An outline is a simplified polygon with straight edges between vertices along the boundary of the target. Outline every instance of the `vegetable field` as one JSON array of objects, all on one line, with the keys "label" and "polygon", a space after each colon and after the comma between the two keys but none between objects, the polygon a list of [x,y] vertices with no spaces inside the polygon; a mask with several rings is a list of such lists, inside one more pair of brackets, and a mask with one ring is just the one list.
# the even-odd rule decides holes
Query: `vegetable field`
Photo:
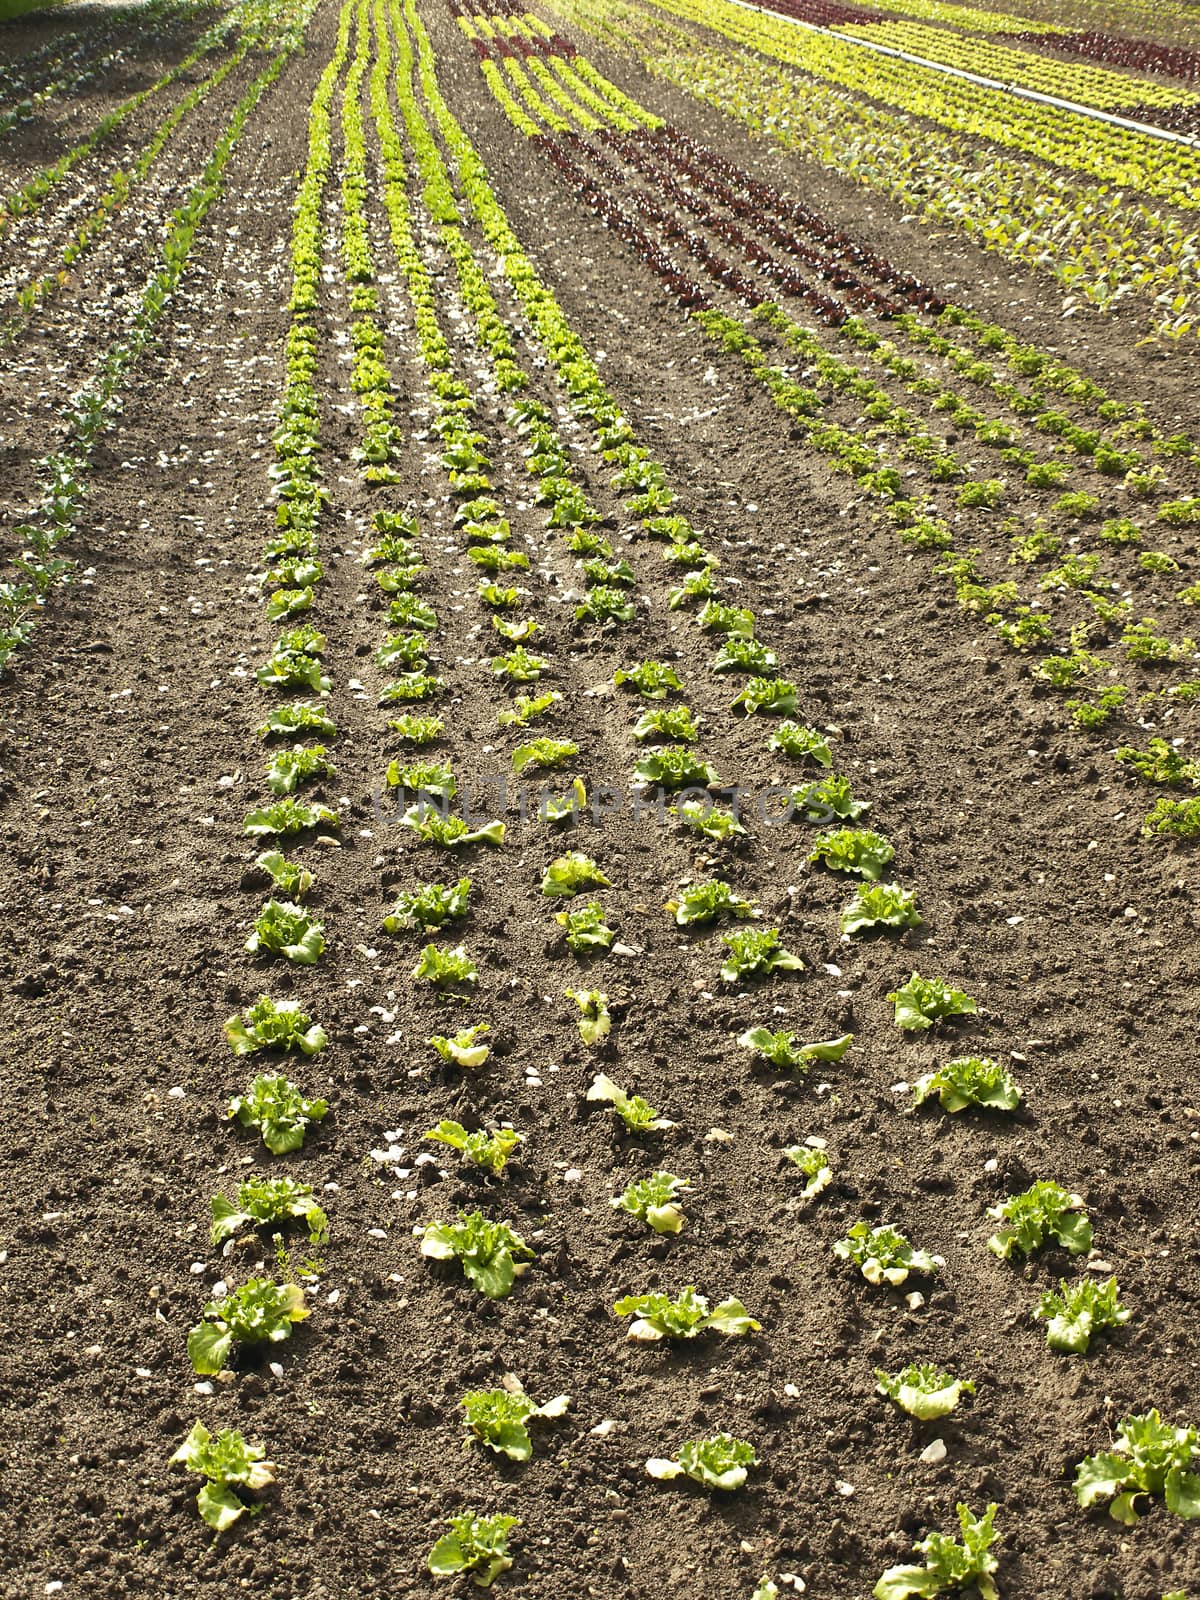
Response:
[{"label": "vegetable field", "polygon": [[1184,4],[1107,0],[979,6],[924,0],[150,0],[23,11],[0,26],[0,1082],[0,1595],[67,1596],[581,1594],[605,1599],[1200,1600],[1200,256],[1200,19]]}]

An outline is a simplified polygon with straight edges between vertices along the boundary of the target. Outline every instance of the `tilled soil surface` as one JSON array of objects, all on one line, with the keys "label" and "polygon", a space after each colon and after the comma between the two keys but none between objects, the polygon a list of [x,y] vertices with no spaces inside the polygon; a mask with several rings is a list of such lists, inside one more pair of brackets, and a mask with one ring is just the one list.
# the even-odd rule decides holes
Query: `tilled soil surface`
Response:
[{"label": "tilled soil surface", "polygon": [[[337,13],[328,3],[237,149],[165,329],[97,463],[77,555],[87,580],[58,593],[3,689],[2,1072],[9,1123],[0,1147],[0,1565],[4,1596],[233,1593],[319,1597],[432,1592],[424,1558],[448,1515],[469,1507],[521,1516],[501,1594],[748,1596],[762,1570],[797,1573],[817,1600],[858,1598],[930,1528],[951,1528],[955,1501],[1000,1502],[1001,1591],[1010,1600],[1147,1599],[1200,1586],[1196,1529],[1156,1507],[1132,1530],[1076,1508],[1069,1477],[1133,1410],[1200,1422],[1195,1330],[1200,1298],[1195,856],[1139,840],[1144,801],[1089,739],[1063,729],[1048,703],[820,460],[790,444],[785,420],[538,163],[496,110],[440,3],[423,6],[451,106],[484,156],[510,220],[625,409],[801,691],[801,718],[832,729],[838,759],[918,894],[926,924],[898,939],[845,943],[836,932],[847,885],[807,862],[811,830],[755,823],[748,847],[707,865],[678,831],[632,809],[630,707],[610,689],[612,669],[648,654],[672,659],[706,725],[702,749],[724,778],[757,793],[783,776],[758,719],[735,720],[690,615],[666,609],[670,580],[648,540],[624,546],[650,607],[618,635],[575,629],[572,562],[529,501],[515,446],[459,311],[436,232],[416,213],[455,354],[477,388],[497,468],[563,702],[550,732],[577,739],[587,787],[625,792],[622,809],[558,834],[509,810],[509,842],[463,863],[477,890],[462,936],[481,971],[471,1010],[421,994],[409,976],[419,941],[380,931],[396,888],[459,873],[403,834],[382,776],[397,747],[376,704],[383,609],[359,563],[372,505],[350,454],[358,438],[337,249],[337,138],[321,316],[326,583],[318,593],[339,736],[323,797],[341,811],[341,848],[310,852],[330,948],[317,969],[282,976],[241,949],[261,897],[240,823],[263,796],[258,666],[272,638],[252,579],[272,518],[267,470],[283,372],[291,212],[313,86],[332,49]],[[320,1193],[332,1219],[310,1318],[288,1342],[197,1394],[184,1343],[217,1281],[248,1277],[261,1252],[208,1247],[208,1199],[269,1157],[223,1113],[250,1073],[228,1053],[220,1024],[264,990],[301,998],[333,1043],[288,1073],[332,1110],[287,1167]],[[447,760],[477,793],[508,767],[474,582],[454,533],[407,306],[373,196],[370,214],[404,445],[401,482],[382,501],[419,510],[446,681]],[[1055,1356],[1029,1314],[1042,1290],[1081,1270],[1053,1249],[1019,1269],[989,1255],[987,1209],[1040,1177],[1081,1192],[1133,1321],[1080,1360]],[[901,263],[1049,344],[1062,332],[1045,286],[914,228],[681,101],[669,114],[735,159],[839,214]],[[718,872],[759,902],[807,971],[744,994],[717,981],[718,944],[677,931],[661,910],[682,881]],[[266,1442],[280,1475],[263,1511],[214,1543],[194,1514],[195,1483],[166,1464],[195,1416]],[[508,1299],[489,1303],[416,1253],[411,1228],[479,1204],[529,1238],[537,1258]],[[631,1344],[610,1308],[620,1294],[684,1287],[742,1298],[763,1331],[668,1350]],[[593,853],[614,883],[602,898],[632,956],[584,968],[566,951],[538,886],[545,862],[568,847]],[[571,1394],[566,1420],[537,1425],[534,1460],[519,1468],[461,1448],[460,1397],[511,1372],[540,1400]],[[1072,357],[1106,383],[1142,394],[1161,423],[1194,423],[1194,373],[1178,353],[1150,368],[1099,318],[1072,325]],[[911,1111],[901,1086],[966,1049],[1010,1059],[1027,1101],[1014,1119]],[[860,1218],[891,1221],[947,1263],[917,1310],[834,1261],[829,1246]],[[754,1441],[763,1465],[734,1497],[651,1483],[643,1461],[718,1428]],[[423,1131],[441,1118],[510,1120],[527,1142],[501,1184],[418,1159]],[[932,1359],[978,1384],[953,1420],[918,1426],[875,1394],[874,1369]],[[917,966],[976,995],[980,1018],[916,1038],[897,1033],[886,997]],[[735,1036],[758,1021],[818,1040],[853,1030],[850,1054],[805,1076],[755,1070]],[[682,1235],[655,1240],[608,1199],[660,1164],[691,1180]],[[677,1128],[640,1145],[582,1096],[599,1068],[661,1107]],[[494,1059],[475,1077],[432,1066],[427,1036],[485,1016],[494,1024]],[[836,1178],[806,1207],[780,1151],[810,1135],[826,1139]],[[607,990],[615,1031],[598,1056],[580,1043],[566,986]],[[579,465],[616,535],[628,526],[594,456]],[[615,59],[602,69],[660,111],[664,92]],[[530,339],[522,357],[547,402],[556,393]]]}]

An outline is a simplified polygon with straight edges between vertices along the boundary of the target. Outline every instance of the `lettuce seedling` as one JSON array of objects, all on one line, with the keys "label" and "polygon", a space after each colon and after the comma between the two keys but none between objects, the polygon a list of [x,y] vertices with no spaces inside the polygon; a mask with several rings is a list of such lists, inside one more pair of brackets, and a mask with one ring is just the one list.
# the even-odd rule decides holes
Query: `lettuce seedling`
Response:
[{"label": "lettuce seedling", "polygon": [[582,779],[576,776],[567,792],[560,796],[543,795],[539,801],[539,815],[545,821],[551,823],[578,819],[587,805],[587,791]]},{"label": "lettuce seedling", "polygon": [[915,1552],[925,1557],[925,1565],[893,1567],[884,1572],[872,1591],[875,1600],[905,1600],[909,1596],[929,1597],[974,1585],[983,1600],[998,1600],[998,1591],[992,1577],[999,1564],[989,1549],[995,1538],[993,1527],[997,1504],[990,1504],[982,1518],[976,1518],[964,1503],[956,1506],[962,1537],[961,1543],[936,1531],[914,1545]]},{"label": "lettuce seedling", "polygon": [[417,629],[427,632],[434,632],[439,624],[436,611],[427,601],[413,594],[402,594],[390,601],[387,610],[387,622],[390,627]]},{"label": "lettuce seedling", "polygon": [[637,1134],[670,1129],[677,1124],[662,1116],[639,1095],[630,1095],[605,1074],[597,1074],[585,1098],[590,1102],[601,1102],[611,1104],[629,1132]]},{"label": "lettuce seedling", "polygon": [[246,836],[263,837],[271,835],[292,835],[322,825],[336,829],[339,824],[337,813],[324,805],[299,802],[290,797],[278,801],[268,807],[248,813],[244,820],[243,831]]},{"label": "lettuce seedling", "polygon": [[513,771],[518,774],[529,768],[548,770],[559,768],[574,760],[579,754],[579,747],[571,741],[538,738],[517,747],[512,756]]},{"label": "lettuce seedling", "polygon": [[251,1178],[239,1184],[235,1202],[222,1195],[213,1196],[211,1203],[212,1221],[211,1242],[214,1246],[248,1228],[295,1219],[302,1220],[308,1228],[310,1243],[319,1244],[328,1238],[328,1217],[314,1199],[312,1187],[287,1177],[279,1178]]},{"label": "lettuce seedling", "polygon": [[628,1338],[640,1342],[657,1342],[664,1339],[691,1340],[708,1331],[741,1336],[760,1330],[761,1325],[751,1317],[738,1299],[731,1297],[710,1310],[707,1298],[696,1293],[693,1286],[686,1286],[675,1300],[662,1293],[623,1297],[614,1304],[614,1314],[620,1317],[634,1316],[636,1320],[630,1326]]},{"label": "lettuce seedling", "polygon": [[557,691],[548,691],[536,697],[518,695],[514,700],[512,709],[499,712],[496,720],[500,726],[527,726],[529,722],[543,715],[562,700],[562,694]]},{"label": "lettuce seedling", "polygon": [[576,991],[568,988],[563,994],[575,1001],[579,1007],[581,1014],[578,1020],[578,1027],[581,1039],[587,1046],[595,1046],[608,1036],[611,1030],[611,1021],[607,995],[597,990]]},{"label": "lettuce seedling", "polygon": [[699,730],[689,706],[656,707],[645,710],[633,729],[633,737],[639,742],[662,743],[676,741],[683,743],[693,742],[698,736]]},{"label": "lettuce seedling", "polygon": [[297,863],[289,862],[280,851],[268,851],[262,853],[255,859],[254,866],[268,877],[277,893],[299,903],[312,888],[314,881],[311,871]]},{"label": "lettuce seedling", "polygon": [[260,1129],[266,1148],[273,1154],[286,1154],[301,1148],[309,1125],[323,1119],[329,1109],[326,1101],[320,1099],[306,1100],[296,1086],[286,1077],[260,1075],[251,1082],[244,1095],[236,1097],[229,1104],[228,1115],[244,1127],[256,1126]]},{"label": "lettuce seedling", "polygon": [[696,600],[707,600],[716,597],[717,591],[711,568],[705,567],[686,573],[682,583],[670,590],[668,600],[669,610],[678,610]]},{"label": "lettuce seedling", "polygon": [[308,1316],[303,1290],[295,1283],[278,1284],[268,1279],[252,1278],[233,1294],[205,1305],[202,1321],[190,1330],[187,1341],[188,1355],[197,1374],[213,1375],[223,1370],[235,1343],[281,1342],[290,1337],[295,1324]]},{"label": "lettuce seedling", "polygon": [[427,1563],[429,1571],[436,1576],[452,1576],[465,1573],[470,1575],[477,1587],[488,1588],[501,1573],[510,1569],[513,1563],[507,1552],[507,1538],[512,1529],[520,1525],[520,1518],[501,1514],[481,1518],[469,1512],[449,1519],[450,1532],[442,1536],[432,1548]]},{"label": "lettuce seedling", "polygon": [[444,816],[428,801],[421,800],[404,812],[398,820],[400,825],[414,832],[423,843],[433,843],[448,849],[464,848],[477,843],[484,843],[499,847],[503,844],[506,829],[503,821],[497,820],[476,829],[470,829],[465,820],[456,816]]},{"label": "lettuce seedling", "polygon": [[911,1364],[893,1375],[876,1368],[877,1392],[893,1400],[899,1408],[920,1421],[932,1421],[945,1417],[955,1410],[963,1393],[975,1394],[974,1381],[958,1379],[929,1363]]},{"label": "lettuce seedling", "polygon": [[443,1143],[461,1152],[464,1165],[472,1165],[484,1168],[497,1177],[501,1175],[508,1159],[523,1139],[522,1135],[509,1128],[500,1128],[491,1133],[481,1130],[469,1132],[457,1121],[443,1119],[436,1127],[425,1132],[423,1138]]},{"label": "lettuce seedling", "polygon": [[859,1267],[864,1278],[873,1285],[884,1283],[897,1287],[903,1284],[911,1273],[934,1275],[943,1264],[942,1258],[914,1248],[903,1234],[889,1225],[873,1227],[863,1220],[851,1226],[847,1237],[832,1245],[833,1254],[839,1259],[851,1262]]},{"label": "lettuce seedling", "polygon": [[565,941],[574,954],[583,955],[610,948],[614,940],[614,930],[604,923],[604,909],[598,901],[592,901],[577,909],[555,913],[555,921],[565,929]]},{"label": "lettuce seedling", "polygon": [[483,582],[478,589],[478,596],[483,604],[496,610],[515,609],[520,603],[521,591],[515,587],[503,587],[493,582]]},{"label": "lettuce seedling", "polygon": [[897,990],[889,993],[886,997],[895,1006],[895,1024],[902,1031],[924,1031],[932,1028],[937,1021],[954,1016],[976,1014],[978,1009],[976,1001],[963,992],[949,987],[943,978],[924,979],[914,970],[909,980]]},{"label": "lettuce seedling", "polygon": [[691,787],[705,788],[721,785],[721,779],[710,764],[683,746],[668,746],[647,753],[639,758],[634,767],[633,782],[656,786],[672,792]]},{"label": "lettuce seedling", "polygon": [[542,895],[549,897],[571,897],[588,888],[597,887],[611,887],[611,881],[604,874],[595,861],[583,853],[574,851],[554,859],[546,869],[541,884]]},{"label": "lettuce seedling", "polygon": [[263,1446],[247,1443],[240,1431],[226,1429],[213,1436],[198,1419],[180,1447],[169,1459],[169,1465],[179,1464],[207,1480],[197,1496],[197,1508],[203,1520],[218,1533],[228,1528],[250,1508],[239,1496],[239,1490],[257,1492],[275,1482],[275,1466],[266,1460]]},{"label": "lettuce seedling", "polygon": [[574,609],[574,617],[577,622],[588,621],[626,623],[633,621],[636,614],[636,604],[629,599],[622,588],[605,585],[597,585],[589,590],[585,600]]},{"label": "lettuce seedling", "polygon": [[754,1051],[772,1065],[807,1071],[813,1061],[836,1062],[842,1059],[854,1038],[852,1032],[834,1039],[801,1044],[797,1034],[788,1030],[770,1030],[762,1025],[750,1029],[738,1036],[737,1043],[743,1047]]},{"label": "lettuce seedling", "polygon": [[444,949],[431,942],[425,945],[411,974],[413,979],[425,979],[437,987],[462,983],[475,984],[478,979],[477,969],[462,945],[449,949]]},{"label": "lettuce seedling", "polygon": [[492,659],[491,668],[494,675],[508,678],[511,682],[522,683],[537,681],[545,672],[550,670],[550,661],[546,658],[529,652],[521,645],[516,645],[512,651]]},{"label": "lettuce seedling", "polygon": [[473,1391],[464,1395],[461,1403],[469,1436],[496,1452],[518,1462],[529,1460],[532,1455],[532,1441],[526,1424],[532,1419],[554,1420],[565,1415],[570,1402],[570,1396],[560,1395],[540,1407],[518,1386],[514,1389],[504,1388],[486,1391]]},{"label": "lettuce seedling", "polygon": [[756,640],[737,637],[729,637],[712,661],[711,669],[714,673],[743,672],[757,676],[766,676],[778,669],[778,658],[775,653]]},{"label": "lettuce seedling", "polygon": [[253,925],[253,931],[244,948],[250,953],[281,954],[294,963],[304,965],[315,964],[325,948],[323,925],[313,921],[301,907],[291,902],[272,899],[265,904]]},{"label": "lettuce seedling", "polygon": [[857,820],[871,809],[871,803],[854,799],[849,779],[840,775],[831,775],[823,779],[791,790],[790,803],[793,812],[808,820],[819,823],[828,822],[835,818],[851,821]]},{"label": "lettuce seedling", "polygon": [[1181,839],[1191,839],[1200,837],[1200,799],[1195,798],[1177,801],[1164,796],[1159,799],[1145,818],[1141,831],[1142,838],[1151,838],[1161,834]]},{"label": "lettuce seedling", "polygon": [[444,722],[438,717],[407,713],[389,721],[388,727],[406,742],[419,746],[423,746],[435,742],[441,735],[444,729]]},{"label": "lettuce seedling", "polygon": [[426,1041],[444,1060],[451,1061],[465,1070],[478,1068],[486,1062],[490,1054],[490,1045],[478,1043],[480,1036],[490,1030],[490,1024],[483,1022],[461,1030],[453,1036],[433,1035]]},{"label": "lettuce seedling", "polygon": [[841,931],[845,934],[853,934],[879,927],[905,929],[922,925],[924,919],[916,909],[915,894],[894,884],[870,883],[861,887],[843,909],[840,920]]},{"label": "lettuce seedling", "polygon": [[629,668],[616,670],[613,675],[613,682],[617,688],[629,685],[645,698],[655,700],[665,699],[669,692],[683,692],[684,685],[672,667],[659,661],[647,659]]},{"label": "lettuce seedling", "polygon": [[382,670],[393,670],[399,668],[409,670],[426,669],[428,665],[428,642],[419,631],[388,635],[375,652],[375,662]]},{"label": "lettuce seedling", "polygon": [[328,1042],[328,1036],[320,1025],[310,1023],[309,1017],[301,1012],[298,1002],[286,1000],[275,1001],[263,994],[260,999],[243,1012],[228,1019],[224,1025],[225,1034],[235,1056],[245,1056],[264,1049],[297,1050],[306,1057],[319,1052]]},{"label": "lettuce seedling", "polygon": [[420,761],[403,765],[396,759],[389,763],[386,773],[386,785],[417,795],[426,804],[450,804],[457,792],[457,781],[451,769],[443,763]]},{"label": "lettuce seedling", "polygon": [[684,1443],[674,1458],[649,1458],[646,1463],[647,1474],[657,1480],[666,1482],[685,1475],[707,1488],[732,1491],[744,1486],[750,1468],[760,1463],[752,1444],[722,1432],[708,1439]]},{"label": "lettuce seedling", "polygon": [[528,618],[511,621],[499,615],[493,615],[491,620],[494,631],[502,638],[509,642],[516,644],[532,638],[542,631],[542,624],[535,619]]},{"label": "lettuce seedling", "polygon": [[711,880],[706,882],[689,885],[682,890],[678,899],[666,903],[665,908],[673,917],[678,926],[711,923],[723,914],[742,919],[761,916],[761,910],[722,880]]},{"label": "lettuce seedling", "polygon": [[807,1181],[800,1195],[801,1202],[811,1200],[824,1191],[832,1181],[833,1170],[824,1149],[805,1145],[786,1146],[782,1153],[805,1177]]},{"label": "lettuce seedling", "polygon": [[1152,784],[1175,785],[1190,783],[1194,786],[1200,786],[1200,762],[1185,756],[1163,738],[1151,738],[1145,751],[1127,745],[1115,750],[1115,760],[1128,766],[1144,782]]},{"label": "lettuce seedling", "polygon": [[754,612],[748,608],[741,608],[715,600],[707,603],[698,614],[697,625],[700,629],[748,639],[753,638],[755,622]]},{"label": "lettuce seedling", "polygon": [[760,712],[777,715],[790,716],[795,712],[798,692],[796,685],[786,680],[763,677],[752,677],[732,702],[733,707],[741,706],[747,716]]},{"label": "lettuce seedling", "polygon": [[397,702],[410,702],[434,698],[442,688],[442,679],[421,669],[402,673],[384,687],[379,696],[379,705],[385,705]]},{"label": "lettuce seedling", "polygon": [[772,928],[742,928],[723,934],[722,939],[729,952],[720,969],[721,980],[730,985],[752,978],[764,978],[781,971],[803,971],[805,966],[798,957],[780,946],[779,930]]},{"label": "lettuce seedling", "polygon": [[840,829],[819,835],[808,858],[810,862],[822,862],[832,870],[858,874],[868,881],[878,880],[886,867],[894,858],[894,848],[888,840],[876,832],[860,829]]},{"label": "lettuce seedling", "polygon": [[1187,1520],[1200,1518],[1200,1471],[1189,1470],[1194,1466],[1200,1470],[1200,1435],[1194,1426],[1175,1427],[1163,1421],[1155,1408],[1145,1414],[1127,1417],[1119,1424],[1113,1450],[1085,1458],[1077,1467],[1073,1492],[1083,1510],[1114,1496],[1108,1514],[1125,1525],[1133,1525],[1141,1518],[1135,1502],[1145,1496],[1162,1495],[1169,1510]]},{"label": "lettuce seedling", "polygon": [[337,724],[320,706],[305,702],[292,702],[273,709],[257,730],[259,737],[264,739],[277,735],[312,734],[331,739],[337,736]]},{"label": "lettuce seedling", "polygon": [[280,643],[262,667],[256,670],[256,679],[261,687],[288,689],[306,689],[321,695],[329,694],[333,681],[322,673],[319,659],[307,652],[284,649]]},{"label": "lettuce seedling", "polygon": [[688,828],[704,836],[715,843],[724,843],[739,837],[748,837],[748,832],[734,812],[717,807],[703,800],[685,801],[671,812]]},{"label": "lettuce seedling", "polygon": [[988,1241],[988,1248],[1002,1259],[1010,1260],[1017,1256],[1028,1256],[1050,1240],[1054,1240],[1074,1255],[1086,1252],[1092,1245],[1092,1228],[1080,1196],[1069,1192],[1053,1181],[1037,1181],[1026,1191],[988,1210],[988,1216],[1004,1224]]},{"label": "lettuce seedling", "polygon": [[292,795],[300,784],[319,777],[333,776],[337,770],[328,759],[325,747],[319,745],[309,746],[297,745],[288,750],[280,750],[275,754],[266,771],[266,784],[274,795]]},{"label": "lettuce seedling", "polygon": [[970,1106],[1006,1111],[1016,1111],[1024,1092],[1016,1085],[1005,1067],[991,1058],[963,1057],[953,1059],[933,1072],[922,1076],[913,1086],[914,1104],[919,1106],[936,1094],[944,1111],[956,1113]]},{"label": "lettuce seedling", "polygon": [[534,1253],[525,1242],[507,1223],[490,1221],[477,1210],[472,1213],[460,1212],[456,1223],[434,1223],[413,1229],[419,1239],[421,1254],[431,1259],[443,1261],[458,1260],[468,1281],[488,1298],[504,1298],[511,1290],[516,1278],[524,1272]]},{"label": "lettuce seedling", "polygon": [[809,726],[803,726],[791,721],[784,721],[772,734],[767,742],[768,748],[781,753],[793,759],[811,759],[825,769],[832,768],[832,754],[827,738],[817,730]]},{"label": "lettuce seedling", "polygon": [[314,599],[314,592],[311,585],[297,588],[281,587],[271,594],[266,603],[266,616],[271,621],[278,621],[301,614],[311,609]]},{"label": "lettuce seedling", "polygon": [[650,1178],[630,1183],[621,1195],[610,1200],[613,1208],[623,1210],[646,1224],[655,1232],[661,1234],[678,1234],[684,1226],[685,1217],[681,1207],[673,1202],[678,1190],[690,1187],[689,1181],[666,1171],[658,1170]]},{"label": "lettuce seedling", "polygon": [[1058,1292],[1046,1291],[1031,1315],[1036,1319],[1047,1319],[1047,1341],[1050,1348],[1063,1353],[1086,1354],[1093,1334],[1104,1328],[1125,1325],[1133,1314],[1119,1303],[1117,1281],[1115,1276],[1102,1283],[1088,1277],[1071,1286],[1060,1280]]},{"label": "lettuce seedling", "polygon": [[424,930],[440,928],[448,922],[458,920],[467,915],[472,880],[463,876],[455,885],[425,884],[413,891],[400,894],[391,912],[384,918],[382,926],[388,932],[394,934],[419,928]]}]

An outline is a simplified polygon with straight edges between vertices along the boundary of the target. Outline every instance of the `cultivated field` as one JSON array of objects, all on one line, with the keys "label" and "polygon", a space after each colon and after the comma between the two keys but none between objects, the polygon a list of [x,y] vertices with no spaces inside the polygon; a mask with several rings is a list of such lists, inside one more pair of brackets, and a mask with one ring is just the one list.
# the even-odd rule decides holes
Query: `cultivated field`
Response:
[{"label": "cultivated field", "polygon": [[1012,1600],[1200,1600],[1200,1078],[1197,1071],[1200,794],[1200,18],[1174,0],[1042,0],[1010,10],[917,0],[289,0],[64,5],[0,21],[0,1082],[0,1596],[290,1596],[585,1595],[610,1600],[889,1600],[945,1594]]}]

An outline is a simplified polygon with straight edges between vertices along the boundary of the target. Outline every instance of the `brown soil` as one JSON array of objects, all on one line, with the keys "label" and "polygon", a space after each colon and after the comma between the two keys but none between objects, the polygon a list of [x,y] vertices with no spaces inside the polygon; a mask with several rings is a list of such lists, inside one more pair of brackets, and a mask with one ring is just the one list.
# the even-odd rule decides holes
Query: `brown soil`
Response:
[{"label": "brown soil", "polygon": [[[1026,679],[815,455],[791,448],[781,415],[565,192],[496,111],[440,3],[424,6],[451,105],[485,156],[510,219],[630,416],[801,690],[802,718],[836,729],[837,760],[892,841],[927,922],[901,939],[844,944],[836,928],[847,885],[807,864],[808,828],[766,829],[717,869],[761,903],[808,971],[745,996],[721,988],[715,940],[679,936],[660,907],[697,864],[688,840],[625,812],[560,836],[517,820],[503,852],[469,858],[476,900],[462,937],[481,970],[477,1016],[494,1022],[495,1059],[471,1081],[434,1067],[424,1040],[461,1016],[409,980],[418,942],[379,931],[396,888],[458,872],[405,837],[377,789],[392,754],[371,656],[385,623],[358,561],[370,504],[349,453],[358,439],[337,270],[321,310],[326,578],[316,614],[328,635],[342,849],[309,852],[330,950],[315,970],[280,975],[241,950],[259,901],[240,820],[263,796],[255,668],[273,637],[251,582],[269,524],[270,435],[281,386],[290,215],[312,88],[334,44],[331,5],[247,131],[190,266],[160,351],[142,364],[98,463],[77,556],[89,580],[60,593],[2,689],[3,1080],[11,1116],[1,1148],[0,1385],[4,1596],[136,1594],[429,1595],[425,1556],[447,1516],[468,1506],[522,1517],[497,1594],[748,1597],[761,1570],[800,1573],[816,1600],[858,1598],[930,1528],[950,1528],[955,1501],[998,1501],[1005,1600],[1147,1599],[1200,1585],[1196,1533],[1158,1506],[1132,1531],[1075,1508],[1069,1472],[1131,1410],[1200,1422],[1194,1329],[1200,1296],[1195,854],[1151,849],[1137,837],[1144,802],[1088,740],[1063,730]],[[299,996],[334,1042],[289,1074],[333,1109],[287,1168],[326,1193],[332,1231],[310,1321],[274,1352],[284,1377],[252,1355],[211,1397],[195,1394],[184,1343],[217,1279],[242,1282],[258,1253],[209,1250],[208,1198],[265,1155],[222,1114],[250,1074],[227,1051],[220,1023],[264,990]],[[707,724],[701,747],[723,776],[757,790],[781,773],[759,720],[736,722],[688,613],[667,612],[668,574],[648,541],[627,549],[649,609],[616,637],[573,628],[571,560],[528,502],[516,444],[494,394],[480,408],[517,538],[534,556],[528,583],[565,702],[550,732],[579,740],[588,787],[625,786],[635,757],[629,704],[603,689],[614,667],[649,654],[673,658]],[[833,213],[935,286],[970,285],[972,302],[1194,426],[1194,378],[1174,356],[1153,368],[1099,317],[1061,327],[1047,286],[897,220],[884,206],[749,142],[687,101],[668,111],[717,148]],[[419,508],[447,682],[447,759],[476,789],[508,764],[473,572],[460,557],[403,294],[390,287],[388,350],[408,442],[391,505]],[[1038,1177],[1080,1190],[1135,1320],[1080,1361],[1055,1357],[1029,1313],[1042,1289],[1079,1270],[1053,1250],[1017,1270],[988,1255],[986,1209]],[[195,1416],[265,1441],[280,1473],[265,1510],[212,1545],[169,1458]],[[538,1258],[509,1299],[491,1304],[416,1255],[411,1227],[479,1203],[532,1239]],[[610,1308],[618,1294],[687,1285],[742,1298],[764,1331],[667,1352],[630,1344]],[[586,848],[615,882],[601,897],[639,960],[612,956],[585,971],[562,948],[538,883],[547,859]],[[574,1396],[520,1469],[462,1450],[458,1399],[509,1370],[538,1398]],[[896,1087],[963,1049],[1012,1057],[1028,1108],[1013,1120],[910,1112]],[[947,1263],[917,1312],[834,1262],[828,1246],[862,1216],[894,1222]],[[650,1482],[643,1460],[718,1427],[754,1441],[763,1463],[744,1493],[723,1499]],[[511,1119],[528,1143],[501,1186],[415,1162],[423,1130],[445,1117]],[[874,1394],[874,1369],[929,1358],[975,1379],[979,1391],[948,1424],[917,1427]],[[914,1040],[896,1033],[885,996],[917,965],[977,995],[979,1022]],[[818,1038],[853,1029],[852,1052],[805,1080],[752,1070],[734,1037],[760,1020]],[[691,1180],[686,1231],[663,1242],[609,1210],[609,1196],[661,1163]],[[680,1126],[643,1149],[581,1098],[599,1065]],[[810,1134],[826,1139],[838,1176],[816,1204],[799,1207],[779,1151]],[[613,1001],[614,1041],[600,1061],[580,1043],[564,990],[583,979]],[[622,531],[628,526],[594,456],[579,455],[591,492]],[[664,112],[669,96],[595,51],[601,69]],[[407,1178],[371,1157],[397,1133]],[[423,234],[452,310],[451,272],[427,226]],[[474,383],[466,326],[443,319]],[[940,1466],[919,1459],[936,1436],[949,1448]],[[375,208],[376,259],[391,271]]]}]

